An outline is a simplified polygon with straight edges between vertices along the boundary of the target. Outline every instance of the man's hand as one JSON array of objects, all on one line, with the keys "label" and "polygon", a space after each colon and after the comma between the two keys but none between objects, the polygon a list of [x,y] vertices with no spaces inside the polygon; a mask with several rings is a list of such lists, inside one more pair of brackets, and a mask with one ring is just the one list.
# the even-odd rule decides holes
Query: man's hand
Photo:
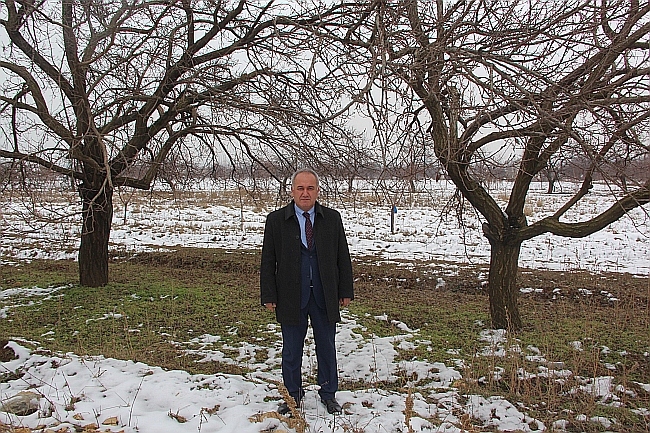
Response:
[{"label": "man's hand", "polygon": [[351,298],[341,298],[340,301],[340,306],[342,307],[346,307],[350,304],[351,300]]},{"label": "man's hand", "polygon": [[265,305],[267,309],[273,312],[274,312],[276,307],[276,303],[266,303]]}]

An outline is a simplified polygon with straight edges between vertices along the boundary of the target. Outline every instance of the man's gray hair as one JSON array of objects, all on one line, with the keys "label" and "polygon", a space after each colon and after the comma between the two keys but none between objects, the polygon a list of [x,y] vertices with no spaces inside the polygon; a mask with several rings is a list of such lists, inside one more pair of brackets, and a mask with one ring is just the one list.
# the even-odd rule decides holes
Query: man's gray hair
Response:
[{"label": "man's gray hair", "polygon": [[296,176],[301,173],[309,173],[315,176],[317,183],[317,187],[319,187],[320,183],[318,174],[312,169],[308,168],[303,168],[299,169],[292,175],[291,180],[291,185],[293,185],[295,180]]}]

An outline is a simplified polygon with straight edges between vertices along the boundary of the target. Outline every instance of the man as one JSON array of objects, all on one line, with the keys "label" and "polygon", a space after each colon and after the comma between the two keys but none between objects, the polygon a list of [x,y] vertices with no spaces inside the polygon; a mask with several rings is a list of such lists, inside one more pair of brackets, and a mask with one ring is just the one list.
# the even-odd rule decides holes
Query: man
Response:
[{"label": "man", "polygon": [[[313,329],[318,367],[317,377],[320,399],[330,414],[341,413],[342,409],[334,396],[339,387],[335,343],[336,323],[341,320],[339,307],[347,307],[354,296],[351,260],[341,218],[339,212],[321,205],[316,201],[320,192],[318,175],[311,169],[300,169],[292,177],[291,193],[293,200],[288,205],[269,214],[266,221],[263,243],[260,275],[261,301],[269,310],[275,311],[283,335],[282,364],[283,383],[298,406],[304,395],[301,373],[303,349],[309,318]],[[283,415],[290,412],[289,405],[285,402],[278,407],[278,412]]]}]

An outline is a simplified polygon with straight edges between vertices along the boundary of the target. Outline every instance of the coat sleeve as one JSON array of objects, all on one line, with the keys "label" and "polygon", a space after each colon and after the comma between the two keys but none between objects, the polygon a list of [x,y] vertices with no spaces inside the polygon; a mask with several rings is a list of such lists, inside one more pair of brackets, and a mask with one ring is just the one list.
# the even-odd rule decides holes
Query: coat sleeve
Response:
[{"label": "coat sleeve", "polygon": [[260,286],[261,304],[264,305],[267,303],[277,303],[276,272],[276,264],[277,262],[272,219],[270,214],[266,220],[265,225],[262,249],[261,265],[260,270]]},{"label": "coat sleeve", "polygon": [[341,216],[339,215],[338,219],[339,227],[338,246],[337,263],[339,271],[339,299],[346,298],[354,299],[353,280],[353,273],[349,249]]}]

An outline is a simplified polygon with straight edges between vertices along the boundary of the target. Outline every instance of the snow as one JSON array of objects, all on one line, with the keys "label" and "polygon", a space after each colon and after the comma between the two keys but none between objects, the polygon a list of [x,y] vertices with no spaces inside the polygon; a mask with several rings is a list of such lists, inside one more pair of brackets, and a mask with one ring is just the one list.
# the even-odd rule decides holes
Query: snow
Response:
[{"label": "snow", "polygon": [[[322,201],[340,210],[344,221],[351,254],[358,256],[372,255],[378,259],[389,261],[404,259],[441,260],[462,263],[488,264],[491,247],[481,231],[482,219],[472,210],[466,207],[463,217],[466,228],[460,228],[456,216],[446,206],[455,191],[452,184],[441,181],[428,186],[429,192],[412,195],[413,205],[399,204],[394,223],[395,231],[391,233],[390,204],[370,202],[368,197],[352,202]],[[183,246],[205,248],[218,247],[228,249],[258,249],[261,245],[266,214],[275,208],[263,208],[260,204],[240,206],[211,203],[209,197],[169,199],[169,195],[152,195],[137,202],[121,202],[118,195],[114,202],[115,209],[110,241],[116,251]],[[627,272],[637,275],[650,275],[650,261],[646,259],[650,246],[650,219],[645,208],[637,208],[619,220],[590,236],[578,239],[542,235],[525,242],[522,247],[519,263],[522,268]],[[0,256],[22,259],[39,258],[75,258],[77,253],[79,222],[73,202],[74,194],[68,192],[68,196],[46,209],[34,212],[35,203],[24,204],[23,199],[0,198],[3,210],[0,222],[3,235]],[[611,194],[606,186],[596,184],[591,194],[572,209],[562,220],[568,222],[582,221],[611,206]],[[528,199],[530,211],[529,223],[550,215],[569,198],[570,194],[544,194],[546,186],[534,184]],[[507,192],[510,185],[501,184],[491,195],[499,197]],[[48,215],[56,218],[56,223],[46,219]],[[26,215],[29,225],[21,219]]]},{"label": "snow", "polygon": [[[168,371],[136,362],[98,357],[81,357],[71,353],[59,354],[29,350],[19,341],[11,341],[8,345],[19,355],[18,359],[3,363],[2,372],[24,371],[24,378],[3,383],[0,388],[3,398],[29,389],[42,395],[39,412],[21,417],[0,412],[2,422],[30,426],[83,427],[94,424],[110,431],[141,432],[181,431],[220,432],[259,432],[277,428],[282,421],[275,418],[265,418],[260,422],[250,422],[249,417],[275,411],[277,403],[268,399],[281,400],[277,385],[281,382],[279,352],[272,352],[264,365],[245,364],[257,371],[244,376],[226,374],[192,375],[183,371]],[[544,425],[522,413],[511,403],[498,397],[488,398],[473,396],[463,400],[454,386],[454,382],[462,379],[461,372],[440,362],[408,361],[396,362],[396,345],[413,339],[416,333],[381,338],[363,339],[359,324],[346,313],[337,334],[340,378],[368,382],[368,389],[352,391],[339,391],[337,398],[345,409],[345,413],[335,417],[328,415],[318,400],[317,387],[308,386],[302,409],[310,431],[328,432],[345,431],[362,425],[365,431],[405,431],[410,427],[415,431],[460,432],[458,413],[465,413],[487,426],[506,431],[518,430],[526,432],[543,431]],[[405,414],[408,395],[372,387],[373,383],[398,380],[400,376],[426,381],[427,386],[419,386],[411,396],[414,413],[407,426]],[[314,369],[314,347],[312,343],[305,349],[304,370]],[[101,425],[107,420],[117,419],[118,426]],[[217,353],[203,360],[222,360]],[[217,338],[211,335],[198,338],[202,341]],[[306,341],[312,342],[311,330]],[[429,419],[439,419],[437,424],[432,423]],[[253,352],[262,348],[252,347]]]},{"label": "snow", "polygon": [[[286,419],[278,419],[274,412],[280,397],[280,342],[270,348],[248,343],[237,347],[238,355],[231,359],[211,345],[221,340],[221,336],[204,334],[192,339],[192,353],[202,356],[202,362],[219,361],[247,367],[253,372],[245,375],[192,375],[184,371],[170,371],[132,361],[98,357],[86,357],[29,349],[40,344],[14,338],[8,345],[19,358],[0,365],[0,375],[21,371],[23,377],[0,381],[0,399],[4,401],[22,390],[40,393],[39,411],[23,417],[0,412],[0,421],[18,426],[49,428],[53,431],[87,427],[92,424],[102,431],[121,432],[230,432],[293,431]],[[616,420],[577,414],[548,426],[529,416],[521,405],[501,398],[461,394],[462,362],[452,365],[430,361],[397,361],[397,349],[406,350],[425,343],[406,323],[393,323],[397,334],[389,337],[367,336],[353,315],[345,310],[336,336],[341,380],[362,380],[368,384],[367,389],[339,392],[336,397],[345,409],[341,416],[328,415],[318,400],[317,386],[308,387],[302,410],[309,432],[461,432],[467,419],[489,431],[539,432],[567,427],[571,420],[588,420],[606,429]],[[466,212],[465,221],[472,229],[464,231],[443,209],[453,188],[442,183],[438,187],[441,197],[429,206],[400,204],[395,219],[395,233],[390,233],[390,204],[378,212],[376,204],[361,203],[340,207],[353,256],[374,256],[380,261],[415,259],[488,264],[490,246],[480,232],[480,219],[472,212]],[[129,204],[126,209],[117,199],[110,246],[116,251],[169,248],[179,246],[259,249],[265,216],[272,209],[249,206],[243,208],[190,201],[181,204],[152,196],[146,204]],[[560,239],[542,235],[523,244],[520,267],[552,269],[629,272],[641,276],[650,275],[650,231],[648,217],[639,209],[597,233],[584,239]],[[77,218],[60,218],[58,224],[45,224],[34,218],[28,227],[20,218],[25,210],[20,202],[5,198],[0,200],[3,241],[0,252],[2,265],[31,258],[70,258],[76,256]],[[539,363],[536,372],[519,371],[521,377],[554,377],[560,380],[573,374],[560,363],[547,363],[543,351],[534,347],[519,348],[500,330],[486,330],[481,334],[479,355],[504,356],[507,350],[524,352],[528,361]],[[60,287],[0,288],[0,320],[7,318],[9,296],[30,302],[39,297],[55,296]],[[617,404],[617,392],[610,376],[583,379],[582,385],[571,392],[583,392],[606,404]],[[573,222],[588,217],[592,211],[609,207],[607,194],[595,192],[587,203],[566,219]],[[533,221],[548,214],[563,195],[543,195],[532,195]],[[405,384],[411,392],[388,391],[372,385],[406,378],[426,380],[427,386]],[[316,364],[312,337],[308,334],[303,364],[305,374],[312,374]],[[51,212],[72,215],[70,200],[62,200]],[[279,326],[271,323],[258,332],[280,334]],[[92,320],[116,320],[120,314],[107,314]],[[636,414],[649,415],[649,408],[635,408]],[[256,352],[264,351],[263,363],[255,359]],[[385,315],[377,314],[373,320],[389,320]],[[579,342],[573,342],[574,350],[583,350]],[[650,391],[650,385],[637,383],[642,388]],[[445,286],[444,278],[439,278],[438,287]]]}]

